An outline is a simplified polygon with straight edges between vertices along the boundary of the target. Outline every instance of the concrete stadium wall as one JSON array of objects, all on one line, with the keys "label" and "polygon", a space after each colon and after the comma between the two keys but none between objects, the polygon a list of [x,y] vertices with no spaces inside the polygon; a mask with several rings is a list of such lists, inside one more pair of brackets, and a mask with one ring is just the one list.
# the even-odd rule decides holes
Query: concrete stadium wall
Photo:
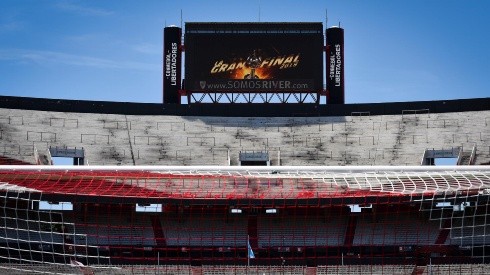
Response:
[{"label": "concrete stadium wall", "polygon": [[[39,110],[34,108],[20,109],[14,107],[4,108],[0,108],[0,155],[35,163],[35,151],[44,155],[50,147],[84,148],[88,165],[230,165],[238,165],[238,155],[240,151],[268,151],[272,165],[420,165],[425,149],[461,149],[468,153],[476,146],[476,164],[490,163],[490,110],[434,113],[430,110],[406,111],[395,114],[376,115],[365,113],[355,113],[344,116],[237,117],[211,116],[148,115],[77,112],[77,107],[70,112]],[[50,109],[44,104],[43,109]]]}]

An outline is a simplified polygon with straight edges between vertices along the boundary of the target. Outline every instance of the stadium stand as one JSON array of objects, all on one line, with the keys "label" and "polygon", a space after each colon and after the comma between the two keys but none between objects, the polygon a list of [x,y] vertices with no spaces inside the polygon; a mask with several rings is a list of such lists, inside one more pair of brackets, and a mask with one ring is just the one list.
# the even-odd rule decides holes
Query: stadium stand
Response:
[{"label": "stadium stand", "polygon": [[[140,113],[125,103],[82,102],[70,111],[63,108],[75,105],[73,101],[61,101],[55,106],[38,106],[38,102],[53,103],[48,100],[34,100],[33,108],[27,108],[32,99],[0,97],[0,268],[10,274],[40,273],[63,274],[426,274],[487,274],[489,261],[490,137],[490,110],[484,108],[467,106],[467,101],[429,103],[427,109],[419,103],[344,106],[348,112],[319,111],[316,115],[228,117],[215,115],[206,107],[198,107],[203,115],[196,115],[192,105],[185,110],[170,106],[171,111],[157,111],[153,105],[146,106],[155,113]],[[80,165],[71,167],[51,165],[55,157],[65,157]],[[444,167],[433,166],[435,158],[455,158],[455,165]],[[238,166],[243,160],[260,166]],[[462,106],[458,113],[453,108],[457,103]],[[105,103],[110,110],[99,111]],[[5,106],[7,98],[13,107]]]},{"label": "stadium stand", "polygon": [[67,148],[83,148],[86,161],[93,165],[238,165],[238,153],[245,151],[267,151],[272,165],[420,165],[425,151],[431,149],[456,150],[469,161],[474,150],[473,164],[490,163],[489,133],[490,111],[470,111],[462,113],[404,113],[400,109],[400,115],[307,117],[262,117],[242,118],[170,116],[146,116],[38,111],[32,110],[28,112],[14,109],[0,109],[0,122],[2,126],[2,155],[30,163],[35,161],[35,149],[44,156],[48,154],[50,147]]}]

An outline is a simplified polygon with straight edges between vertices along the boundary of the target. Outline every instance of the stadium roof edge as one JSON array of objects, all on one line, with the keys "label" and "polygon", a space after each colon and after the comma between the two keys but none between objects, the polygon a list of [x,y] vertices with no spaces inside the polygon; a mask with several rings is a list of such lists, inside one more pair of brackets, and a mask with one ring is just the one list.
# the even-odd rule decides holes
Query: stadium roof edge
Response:
[{"label": "stadium roof edge", "polygon": [[360,112],[372,115],[400,115],[407,111],[424,111],[430,113],[440,113],[490,110],[490,97],[484,98],[426,101],[378,103],[342,104],[319,105],[315,104],[267,104],[267,108],[263,108],[263,104],[191,104],[187,105],[152,103],[145,103],[75,100],[7,96],[0,96],[0,108],[11,109],[80,113],[118,114],[129,115],[166,115],[191,116],[261,117],[305,117],[328,116],[349,116]]},{"label": "stadium roof edge", "polygon": [[107,171],[130,172],[135,172],[182,171],[199,171],[203,172],[205,171],[214,172],[218,171],[227,172],[232,172],[236,171],[241,172],[269,172],[277,173],[302,171],[315,172],[342,173],[368,173],[397,172],[459,172],[463,171],[480,172],[490,172],[490,166],[398,166],[72,166],[68,165],[64,166],[40,165],[33,165],[29,166],[23,165],[0,165],[0,172],[8,170],[13,171],[71,171]]}]

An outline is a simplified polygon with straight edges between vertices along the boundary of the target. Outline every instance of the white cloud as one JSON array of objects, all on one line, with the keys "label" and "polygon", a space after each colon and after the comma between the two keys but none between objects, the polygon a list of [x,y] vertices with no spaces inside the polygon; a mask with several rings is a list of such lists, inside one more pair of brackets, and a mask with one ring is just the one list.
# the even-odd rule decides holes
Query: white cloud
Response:
[{"label": "white cloud", "polygon": [[23,22],[17,21],[12,21],[10,22],[0,23],[0,32],[4,32],[17,31],[23,29],[25,24]]},{"label": "white cloud", "polygon": [[147,43],[143,43],[141,44],[140,44],[133,46],[133,50],[134,50],[137,52],[147,54],[156,54],[160,55],[162,52],[162,47],[159,45]]},{"label": "white cloud", "polygon": [[89,7],[78,4],[73,1],[62,1],[58,3],[54,6],[61,10],[76,13],[81,15],[92,16],[105,16],[113,14],[113,12],[105,9]]},{"label": "white cloud", "polygon": [[117,69],[128,70],[151,71],[160,71],[160,64],[147,63],[123,60],[113,60],[101,58],[80,55],[76,55],[59,52],[34,50],[16,49],[0,49],[0,60],[9,60],[18,61],[23,63],[46,64],[53,64],[77,66],[90,67],[104,69]]},{"label": "white cloud", "polygon": [[77,42],[82,42],[93,41],[100,38],[99,35],[95,34],[81,34],[79,35],[74,35],[68,36],[67,35],[66,40]]}]

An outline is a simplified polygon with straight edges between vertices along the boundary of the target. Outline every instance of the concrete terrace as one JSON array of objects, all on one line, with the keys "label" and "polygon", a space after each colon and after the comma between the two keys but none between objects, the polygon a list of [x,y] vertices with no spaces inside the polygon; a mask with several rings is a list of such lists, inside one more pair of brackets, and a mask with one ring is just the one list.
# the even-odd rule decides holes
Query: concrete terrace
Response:
[{"label": "concrete terrace", "polygon": [[490,110],[458,112],[432,113],[428,110],[406,111],[400,110],[400,114],[380,115],[371,115],[367,112],[352,113],[348,116],[282,117],[229,117],[207,116],[142,115],[83,113],[0,108],[0,155],[32,163],[36,163],[36,156],[48,155],[49,147],[84,148],[86,162],[91,165],[238,165],[240,151],[268,151],[271,165],[420,165],[426,149],[456,150],[468,154],[474,151],[474,164],[490,164]]}]

